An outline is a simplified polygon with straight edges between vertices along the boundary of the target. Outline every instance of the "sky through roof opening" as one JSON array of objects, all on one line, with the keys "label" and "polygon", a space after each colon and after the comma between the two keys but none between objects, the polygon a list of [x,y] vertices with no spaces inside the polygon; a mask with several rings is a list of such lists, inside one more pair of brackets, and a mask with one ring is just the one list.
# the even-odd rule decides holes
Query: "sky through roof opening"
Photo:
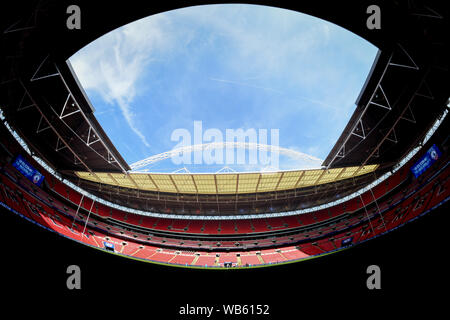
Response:
[{"label": "sky through roof opening", "polygon": [[[355,101],[361,90],[376,56],[377,48],[349,31],[321,19],[289,10],[257,5],[227,4],[189,7],[154,15],[123,26],[105,35],[86,46],[69,59],[80,82],[96,110],[95,115],[118,150],[129,164],[151,156],[190,144],[218,142],[219,137],[226,143],[227,132],[242,130],[250,135],[256,132],[256,143],[278,144],[279,148],[311,155],[310,160],[280,152],[276,170],[289,170],[320,166],[344,128],[355,108]],[[219,151],[189,151],[190,164],[186,152],[175,161],[171,159],[152,163],[147,170],[158,172],[173,172],[180,169],[192,172],[243,171],[258,171],[274,167],[258,158],[256,164],[249,161],[252,156],[252,146],[247,146],[244,163],[238,163],[236,149],[233,163],[227,163],[227,149],[222,149],[222,164]]]}]

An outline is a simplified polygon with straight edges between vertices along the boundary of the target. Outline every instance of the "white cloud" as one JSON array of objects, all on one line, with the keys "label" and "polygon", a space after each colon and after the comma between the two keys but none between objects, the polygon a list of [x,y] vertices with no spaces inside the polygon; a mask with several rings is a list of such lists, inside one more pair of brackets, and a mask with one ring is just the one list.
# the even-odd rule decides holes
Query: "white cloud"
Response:
[{"label": "white cloud", "polygon": [[[247,127],[266,127],[269,120],[275,123],[292,118],[302,111],[313,108],[318,117],[317,126],[312,129],[308,122],[303,125],[313,140],[330,135],[339,136],[354,106],[354,77],[341,61],[333,61],[331,53],[337,48],[335,38],[340,39],[348,31],[334,28],[327,22],[286,10],[268,10],[262,6],[253,6],[250,11],[248,5],[209,5],[200,10],[194,7],[181,9],[143,19],[123,27],[99,39],[71,58],[71,62],[84,88],[97,94],[115,109],[120,111],[128,125],[145,146],[149,147],[140,111],[134,106],[145,107],[144,99],[137,99],[142,94],[151,94],[152,84],[141,82],[146,72],[153,72],[149,66],[152,61],[182,56],[183,64],[176,79],[179,86],[171,89],[172,105],[179,106],[176,115],[165,115],[166,110],[152,107],[152,117],[162,119],[152,131],[152,138],[162,145],[170,131],[191,119],[199,103],[192,96],[191,88],[198,89],[199,83],[191,81],[190,73],[199,65],[197,53],[210,52],[215,55],[211,61],[221,66],[210,65],[212,72],[204,75],[206,79],[230,85],[261,89],[261,93],[275,93],[279,103],[276,108],[263,111],[264,119],[255,114],[250,120]],[[304,144],[305,151],[322,157],[329,148],[329,144],[323,143],[314,149]],[[351,51],[355,60],[360,61],[363,54],[355,46]],[[227,50],[215,45],[224,43],[230,46]],[[193,39],[195,46],[188,46]],[[170,78],[169,73],[160,76]]]},{"label": "white cloud", "polygon": [[[223,62],[238,73],[244,69],[254,73],[250,75],[243,75],[243,79],[250,77],[256,78],[262,76],[269,77],[289,69],[292,64],[292,59],[301,57],[309,53],[311,49],[328,42],[330,33],[327,22],[291,11],[275,8],[268,10],[266,6],[250,5],[226,5],[216,6],[212,5],[201,11],[190,8],[179,12],[179,16],[197,21],[199,25],[204,25],[213,30],[217,37],[227,38],[233,53],[238,53],[233,58]],[[296,30],[296,23],[305,19],[309,20],[306,29]],[[274,30],[267,33],[268,28]],[[298,79],[305,79],[304,75]],[[297,19],[292,19],[293,15]]]},{"label": "white cloud", "polygon": [[168,47],[171,39],[162,32],[163,26],[170,22],[163,16],[159,15],[147,19],[143,19],[122,27],[98,39],[81,50],[69,59],[81,83],[85,90],[94,92],[100,95],[104,101],[119,108],[129,126],[146,147],[150,146],[137,121],[133,108],[133,101],[138,93],[138,81],[144,73],[146,66],[157,52]]}]

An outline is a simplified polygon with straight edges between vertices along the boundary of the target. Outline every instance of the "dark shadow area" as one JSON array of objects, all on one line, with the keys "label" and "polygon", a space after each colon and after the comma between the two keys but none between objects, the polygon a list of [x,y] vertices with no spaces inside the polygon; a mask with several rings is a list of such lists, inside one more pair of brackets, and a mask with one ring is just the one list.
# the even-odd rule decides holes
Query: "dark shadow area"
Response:
[{"label": "dark shadow area", "polygon": [[[309,312],[356,315],[352,310],[357,305],[368,309],[371,315],[383,316],[389,307],[389,313],[411,313],[418,309],[443,310],[439,300],[443,298],[448,284],[446,254],[448,211],[448,202],[436,210],[392,232],[341,252],[312,260],[286,265],[244,270],[201,270],[169,267],[136,261],[112,255],[77,243],[45,230],[2,208],[0,217],[2,226],[7,226],[1,234],[2,242],[2,291],[8,293],[7,301],[21,299],[40,304],[50,300],[54,308],[76,308],[94,303],[100,306],[111,306],[94,312],[111,312],[120,306],[120,310],[132,313],[136,312],[161,313],[167,315],[167,319],[175,319],[180,307],[188,304],[198,306],[214,306],[222,308],[222,304],[269,304],[272,319],[285,319],[297,313]],[[73,264],[81,267],[81,290],[68,290],[66,286],[66,268]],[[367,267],[374,264],[381,268],[381,290],[368,290],[366,286]],[[219,319],[221,314],[215,314],[213,319]]]}]

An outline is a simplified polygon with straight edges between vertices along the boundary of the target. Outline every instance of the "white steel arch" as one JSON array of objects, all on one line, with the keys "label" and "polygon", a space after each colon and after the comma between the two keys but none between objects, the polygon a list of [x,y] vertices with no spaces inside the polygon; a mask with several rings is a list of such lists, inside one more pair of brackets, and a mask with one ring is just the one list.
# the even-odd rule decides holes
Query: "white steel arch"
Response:
[{"label": "white steel arch", "polygon": [[[130,165],[131,171],[135,171],[157,162],[174,157],[174,156],[188,152],[193,152],[213,149],[234,148],[241,148],[249,150],[255,150],[279,153],[279,154],[287,156],[294,159],[309,161],[315,164],[324,162],[323,160],[307,154],[293,150],[273,145],[244,142],[215,142],[211,143],[191,145],[178,148],[152,156],[136,162]],[[320,168],[320,166],[315,165],[315,168]]]}]

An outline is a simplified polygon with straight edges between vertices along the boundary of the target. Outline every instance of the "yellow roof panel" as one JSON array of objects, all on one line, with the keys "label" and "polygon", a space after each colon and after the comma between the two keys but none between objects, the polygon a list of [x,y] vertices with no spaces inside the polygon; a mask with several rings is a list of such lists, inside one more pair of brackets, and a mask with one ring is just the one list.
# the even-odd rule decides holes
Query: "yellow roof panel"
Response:
[{"label": "yellow roof panel", "polygon": [[195,174],[191,176],[193,176],[198,192],[199,193],[211,194],[215,194],[217,193],[216,188],[216,183],[213,174],[199,174],[195,175]]},{"label": "yellow roof panel", "polygon": [[164,192],[177,192],[177,189],[176,189],[174,184],[170,178],[169,175],[163,174],[148,174],[151,179],[156,185],[159,191]]},{"label": "yellow roof panel", "polygon": [[368,165],[361,167],[351,167],[327,169],[285,171],[265,173],[227,173],[205,174],[195,174],[177,173],[171,174],[149,173],[130,173],[126,174],[120,173],[88,172],[75,172],[77,176],[83,179],[96,182],[128,188],[174,193],[205,194],[233,194],[266,192],[306,187],[342,180],[369,173],[377,169],[379,165]]},{"label": "yellow roof panel", "polygon": [[239,174],[238,193],[250,193],[255,192],[258,184],[259,179],[261,174],[259,173],[249,173],[247,174]]},{"label": "yellow roof panel", "polygon": [[216,177],[218,193],[236,193],[237,188],[238,176],[237,174],[224,174],[220,175],[216,175]]},{"label": "yellow roof panel", "polygon": [[295,187],[298,180],[298,177],[294,178],[289,178],[285,179],[283,176],[280,181],[276,190],[284,190],[296,188]]},{"label": "yellow roof panel", "polygon": [[266,192],[275,190],[282,175],[282,174],[283,173],[280,172],[276,173],[265,173],[261,174],[261,176],[257,190],[259,192]]},{"label": "yellow roof panel", "polygon": [[191,175],[186,175],[182,174],[184,175],[171,175],[173,182],[177,185],[177,189],[178,189],[180,193],[196,193],[196,189],[197,190]]},{"label": "yellow roof panel", "polygon": [[118,185],[124,187],[132,188],[136,188],[136,186],[128,176],[127,174],[115,173],[111,173],[110,175],[111,179],[117,181]]}]

